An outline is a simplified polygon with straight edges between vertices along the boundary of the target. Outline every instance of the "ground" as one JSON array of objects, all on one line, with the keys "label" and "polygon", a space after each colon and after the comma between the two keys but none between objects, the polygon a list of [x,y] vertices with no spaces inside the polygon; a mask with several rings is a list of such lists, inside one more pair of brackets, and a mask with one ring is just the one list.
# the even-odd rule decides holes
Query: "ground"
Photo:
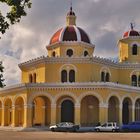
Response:
[{"label": "ground", "polygon": [[40,132],[18,132],[4,131],[0,131],[0,140],[113,140],[139,140],[140,138],[140,133],[97,133],[93,132],[83,133],[75,133],[59,132],[50,132],[46,131]]}]

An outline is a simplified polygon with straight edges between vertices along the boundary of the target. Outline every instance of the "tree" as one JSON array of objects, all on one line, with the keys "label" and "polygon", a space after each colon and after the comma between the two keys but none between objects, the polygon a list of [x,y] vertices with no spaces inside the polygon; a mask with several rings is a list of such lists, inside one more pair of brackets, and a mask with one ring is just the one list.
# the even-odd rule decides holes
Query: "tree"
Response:
[{"label": "tree", "polygon": [[6,85],[2,82],[4,81],[3,77],[3,73],[4,67],[2,66],[2,62],[0,62],[0,88],[2,88]]},{"label": "tree", "polygon": [[8,12],[7,12],[6,16],[3,16],[1,10],[0,11],[0,33],[3,34],[4,34],[9,27],[9,26],[18,22],[20,22],[22,16],[26,16],[27,15],[26,11],[26,7],[27,9],[30,8],[31,8],[31,0],[0,0],[1,3],[5,3],[6,5],[10,7],[10,11]]}]

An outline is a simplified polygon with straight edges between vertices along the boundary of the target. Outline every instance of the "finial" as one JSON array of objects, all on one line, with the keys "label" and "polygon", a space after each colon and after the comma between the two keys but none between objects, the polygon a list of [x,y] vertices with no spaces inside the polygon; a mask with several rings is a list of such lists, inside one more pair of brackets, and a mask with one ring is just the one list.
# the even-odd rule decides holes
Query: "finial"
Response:
[{"label": "finial", "polygon": [[130,24],[131,30],[133,30],[135,25],[136,24],[131,22]]},{"label": "finial", "polygon": [[70,3],[71,7],[70,5],[70,11],[72,11],[72,0],[71,1],[71,5]]}]

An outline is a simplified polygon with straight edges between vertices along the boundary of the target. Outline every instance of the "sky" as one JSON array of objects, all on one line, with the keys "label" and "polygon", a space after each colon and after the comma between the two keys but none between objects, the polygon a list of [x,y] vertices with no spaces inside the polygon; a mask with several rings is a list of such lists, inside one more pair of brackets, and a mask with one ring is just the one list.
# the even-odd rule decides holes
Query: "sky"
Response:
[{"label": "sky", "polygon": [[[27,16],[22,18],[21,22],[15,25],[11,26],[9,30],[7,30],[6,34],[2,35],[0,42],[0,61],[2,61],[5,68],[4,75],[6,86],[15,84],[20,83],[21,79],[21,72],[19,68],[18,69],[18,64],[26,61],[43,55],[47,56],[46,46],[49,42],[51,37],[57,30],[66,25],[66,15],[69,10],[70,6],[71,0],[32,0],[32,8],[27,11]],[[73,9],[77,17],[77,25],[85,30],[90,37],[93,44],[95,44],[95,48],[94,55],[107,58],[118,58],[118,49],[117,44],[118,40],[122,38],[123,34],[130,29],[130,24],[131,22],[135,23],[135,29],[140,31],[140,0],[72,0],[73,4]],[[0,4],[0,9],[4,14],[9,9],[4,5]]]}]

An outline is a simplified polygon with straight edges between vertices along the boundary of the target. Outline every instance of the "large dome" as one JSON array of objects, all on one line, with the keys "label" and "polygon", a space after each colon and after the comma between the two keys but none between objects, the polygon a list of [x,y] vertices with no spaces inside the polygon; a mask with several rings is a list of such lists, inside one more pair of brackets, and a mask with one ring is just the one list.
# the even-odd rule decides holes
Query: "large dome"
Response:
[{"label": "large dome", "polygon": [[58,42],[69,41],[76,41],[80,42],[91,43],[89,37],[85,31],[79,27],[78,27],[74,25],[70,25],[68,26],[67,26],[58,30],[52,37],[50,41],[50,44],[53,44]]}]

